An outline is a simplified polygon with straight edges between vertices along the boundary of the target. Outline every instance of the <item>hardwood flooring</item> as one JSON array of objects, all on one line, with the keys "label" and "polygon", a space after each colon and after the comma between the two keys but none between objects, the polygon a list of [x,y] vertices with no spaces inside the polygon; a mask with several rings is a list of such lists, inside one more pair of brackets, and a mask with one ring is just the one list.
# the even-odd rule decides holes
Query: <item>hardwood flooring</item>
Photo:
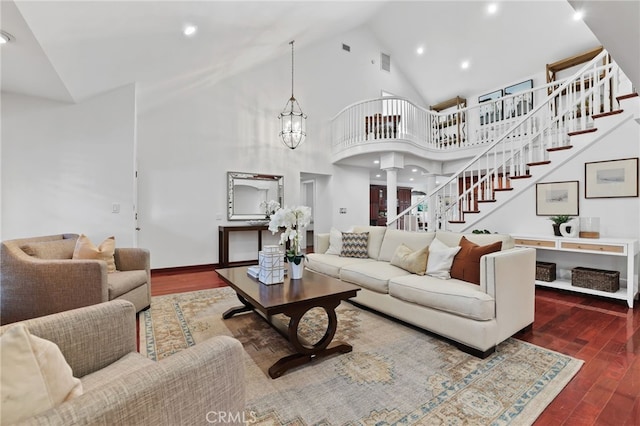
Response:
[{"label": "hardwood flooring", "polygon": [[[640,309],[637,304],[632,310],[623,302],[548,289],[536,288],[536,312],[533,330],[513,336],[519,339],[584,360],[585,364],[574,378],[540,416],[534,425],[640,425]],[[152,276],[152,295],[161,295],[225,286],[211,267],[177,271],[153,271]]]}]

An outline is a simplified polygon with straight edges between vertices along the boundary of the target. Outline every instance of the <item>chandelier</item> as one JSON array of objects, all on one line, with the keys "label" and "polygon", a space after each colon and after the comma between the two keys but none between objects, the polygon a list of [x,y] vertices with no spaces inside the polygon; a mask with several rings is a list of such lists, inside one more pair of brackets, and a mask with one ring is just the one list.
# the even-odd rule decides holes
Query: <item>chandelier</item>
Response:
[{"label": "chandelier", "polygon": [[293,85],[294,81],[294,41],[290,41],[292,58],[291,63],[291,96],[284,108],[278,117],[281,121],[281,130],[279,134],[284,144],[291,149],[297,148],[304,140],[306,136],[306,121],[307,116],[303,113],[294,95]]}]

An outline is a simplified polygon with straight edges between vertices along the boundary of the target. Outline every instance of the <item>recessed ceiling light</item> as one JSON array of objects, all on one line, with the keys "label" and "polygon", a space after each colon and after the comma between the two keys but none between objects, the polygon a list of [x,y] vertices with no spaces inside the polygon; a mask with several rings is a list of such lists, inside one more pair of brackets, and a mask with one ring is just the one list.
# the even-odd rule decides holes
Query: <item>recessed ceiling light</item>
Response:
[{"label": "recessed ceiling light", "polygon": [[374,160],[373,162],[374,164],[378,164],[381,162],[378,160]]},{"label": "recessed ceiling light", "polygon": [[382,176],[380,174],[376,174],[377,179],[378,178]]},{"label": "recessed ceiling light", "polygon": [[197,31],[197,26],[193,25],[187,25],[186,27],[185,25],[183,32],[185,36],[193,36]]},{"label": "recessed ceiling light", "polygon": [[461,68],[464,69],[468,69],[470,65],[469,61],[466,60],[461,63]]},{"label": "recessed ceiling light", "polygon": [[497,11],[498,7],[496,3],[490,3],[487,7],[487,12],[490,14],[495,14]]},{"label": "recessed ceiling light", "polygon": [[419,46],[416,50],[416,52],[418,55],[422,55],[424,52],[424,48],[423,46]]},{"label": "recessed ceiling light", "polygon": [[4,31],[0,30],[0,44],[5,44],[14,39],[14,37],[10,34]]},{"label": "recessed ceiling light", "polygon": [[413,181],[414,181],[414,178],[411,178],[408,180]]},{"label": "recessed ceiling light", "polygon": [[417,170],[415,167],[413,170],[412,168],[412,172],[415,172],[413,173],[417,172]]},{"label": "recessed ceiling light", "polygon": [[574,13],[573,18],[576,21],[582,20],[584,16],[584,12],[582,10],[578,10]]}]

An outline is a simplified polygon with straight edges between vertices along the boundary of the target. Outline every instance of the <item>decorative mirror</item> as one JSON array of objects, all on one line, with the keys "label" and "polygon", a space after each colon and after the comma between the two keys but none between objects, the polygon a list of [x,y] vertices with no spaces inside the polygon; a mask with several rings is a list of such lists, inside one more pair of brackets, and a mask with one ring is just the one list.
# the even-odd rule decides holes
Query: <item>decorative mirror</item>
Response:
[{"label": "decorative mirror", "polygon": [[260,203],[274,200],[283,206],[283,176],[234,172],[227,172],[228,184],[228,220],[248,221],[253,220],[262,220],[266,219],[266,212]]}]

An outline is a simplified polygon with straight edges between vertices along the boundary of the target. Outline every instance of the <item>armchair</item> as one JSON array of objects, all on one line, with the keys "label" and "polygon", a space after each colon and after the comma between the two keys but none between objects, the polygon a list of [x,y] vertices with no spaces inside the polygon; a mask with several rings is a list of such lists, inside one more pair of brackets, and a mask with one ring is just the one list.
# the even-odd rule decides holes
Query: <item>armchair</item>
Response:
[{"label": "armchair", "polygon": [[[240,342],[228,336],[217,336],[156,363],[136,352],[136,313],[133,304],[127,301],[117,300],[33,319],[24,322],[31,334],[56,343],[76,376],[82,380],[83,394],[46,411],[22,421],[20,425],[66,425],[70,424],[145,425],[207,424],[207,412],[225,412],[241,421],[245,402],[243,350]],[[10,326],[2,326],[0,335],[4,333]]]},{"label": "armchair", "polygon": [[105,261],[71,259],[78,235],[74,234],[60,234],[47,236],[3,241],[0,246],[0,324],[5,324],[117,299],[124,299],[133,303],[137,312],[150,306],[150,256],[148,250],[137,248],[116,248],[114,258],[118,272],[108,273]]}]

